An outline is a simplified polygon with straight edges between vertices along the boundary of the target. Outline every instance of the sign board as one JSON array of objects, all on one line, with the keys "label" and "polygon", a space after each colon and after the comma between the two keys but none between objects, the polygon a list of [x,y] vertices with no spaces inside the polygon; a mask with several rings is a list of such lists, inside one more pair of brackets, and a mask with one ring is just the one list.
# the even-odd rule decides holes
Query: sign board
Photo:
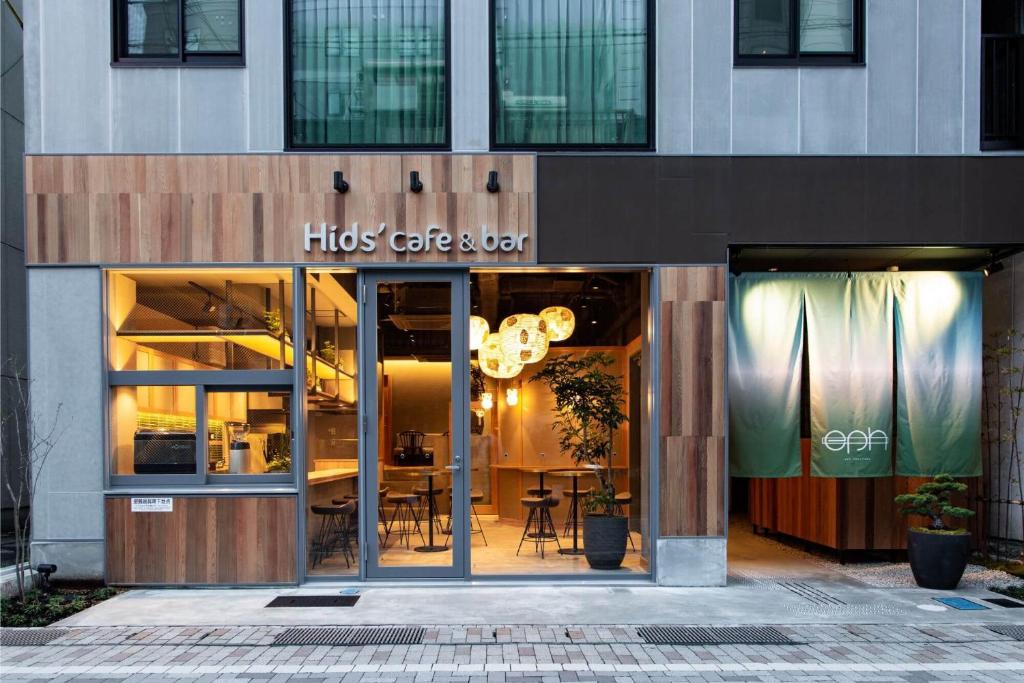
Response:
[{"label": "sign board", "polygon": [[131,512],[173,512],[173,498],[167,497],[131,497]]}]

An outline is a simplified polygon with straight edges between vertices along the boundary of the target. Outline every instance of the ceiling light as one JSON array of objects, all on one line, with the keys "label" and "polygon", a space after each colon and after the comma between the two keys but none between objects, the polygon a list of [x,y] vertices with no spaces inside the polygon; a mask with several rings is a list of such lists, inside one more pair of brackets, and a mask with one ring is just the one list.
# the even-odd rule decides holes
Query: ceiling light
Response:
[{"label": "ceiling light", "polygon": [[499,331],[500,347],[503,354],[507,359],[526,364],[535,363],[543,359],[548,350],[547,324],[539,315],[531,314],[517,314],[508,317],[502,321]]},{"label": "ceiling light", "polygon": [[575,325],[575,317],[572,311],[566,307],[558,306],[552,306],[542,310],[539,315],[543,319],[547,326],[547,334],[549,341],[563,341],[567,339],[572,335]]},{"label": "ceiling light", "polygon": [[502,351],[500,343],[500,336],[496,334],[491,334],[484,341],[478,349],[478,357],[480,369],[485,375],[497,379],[506,379],[514,377],[522,371],[523,363],[506,358]]},{"label": "ceiling light", "polygon": [[517,388],[507,388],[506,391],[506,402],[508,406],[517,406],[519,399],[519,393]]},{"label": "ceiling light", "polygon": [[479,349],[481,345],[488,336],[490,332],[489,323],[481,316],[471,315],[469,319],[469,348],[471,351]]},{"label": "ceiling light", "polygon": [[482,392],[480,396],[481,398],[481,408],[486,411],[493,409],[493,396],[491,392]]}]

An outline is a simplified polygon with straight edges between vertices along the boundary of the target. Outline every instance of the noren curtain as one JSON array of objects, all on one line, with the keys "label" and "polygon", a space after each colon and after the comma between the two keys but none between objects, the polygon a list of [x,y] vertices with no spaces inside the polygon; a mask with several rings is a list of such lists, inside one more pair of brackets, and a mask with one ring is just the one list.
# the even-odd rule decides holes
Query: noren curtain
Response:
[{"label": "noren curtain", "polygon": [[889,273],[821,273],[807,275],[804,282],[810,409],[811,467],[813,477],[874,477],[892,475],[893,307]]},{"label": "noren curtain", "polygon": [[728,353],[730,466],[732,476],[751,477],[784,477],[799,476],[801,472],[800,445],[800,396],[803,347],[803,300],[801,279],[752,273],[730,278]]},{"label": "noren curtain", "polygon": [[290,5],[291,27],[292,144],[302,146],[443,145],[447,143],[446,30],[445,0],[293,0]]},{"label": "noren curtain", "polygon": [[981,454],[982,338],[982,274],[977,272],[923,272],[902,274],[894,282],[896,306],[897,422],[897,445],[896,474],[907,476],[931,476],[942,473],[958,476],[978,476],[982,474]]},{"label": "noren curtain", "polygon": [[647,143],[647,0],[495,0],[494,6],[495,138],[496,144],[642,145]]}]

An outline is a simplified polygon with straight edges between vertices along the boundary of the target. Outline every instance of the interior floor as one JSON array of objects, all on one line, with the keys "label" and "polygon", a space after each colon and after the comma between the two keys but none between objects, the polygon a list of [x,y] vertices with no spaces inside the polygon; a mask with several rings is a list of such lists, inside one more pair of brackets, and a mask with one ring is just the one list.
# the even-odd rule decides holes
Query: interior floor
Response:
[{"label": "interior floor", "polygon": [[[472,533],[471,566],[473,575],[495,575],[528,574],[532,575],[595,574],[619,575],[624,574],[643,574],[649,571],[647,562],[641,554],[641,535],[635,531],[630,534],[636,550],[628,545],[625,558],[619,570],[610,572],[591,569],[583,555],[566,555],[558,553],[558,546],[553,541],[546,544],[543,558],[529,538],[523,542],[521,550],[516,554],[523,529],[522,524],[498,519],[492,515],[480,515],[483,534]],[[428,553],[416,552],[413,548],[422,544],[418,535],[414,535],[409,548],[392,536],[385,551],[381,553],[381,567],[418,566],[450,566],[453,558],[451,551]],[[309,570],[311,575],[353,575],[359,564],[349,559],[350,567],[346,567],[345,558],[338,551]],[[572,533],[567,537],[561,536],[561,527],[558,542],[562,548],[572,548]],[[435,530],[435,543],[444,544],[448,537]],[[582,528],[579,543],[582,548]],[[358,560],[358,548],[353,552]],[[425,525],[423,531],[425,538],[427,534]]]}]

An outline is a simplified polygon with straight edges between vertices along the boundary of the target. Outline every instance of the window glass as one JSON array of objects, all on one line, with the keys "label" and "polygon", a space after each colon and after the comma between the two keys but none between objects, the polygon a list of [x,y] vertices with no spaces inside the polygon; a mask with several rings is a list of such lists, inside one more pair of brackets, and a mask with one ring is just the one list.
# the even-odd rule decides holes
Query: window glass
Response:
[{"label": "window glass", "polygon": [[120,386],[111,388],[111,408],[110,413],[111,475],[184,475],[195,474],[197,454],[201,452],[197,445],[196,410],[196,391],[194,386]]},{"label": "window glass", "polygon": [[126,32],[124,44],[129,56],[172,56],[178,54],[179,6],[178,0],[126,0]]},{"label": "window glass", "polygon": [[737,30],[738,52],[743,55],[785,55],[790,53],[790,0],[741,0],[737,4]]},{"label": "window glass", "polygon": [[800,0],[800,51],[804,53],[848,53],[854,50],[854,16],[853,0]]},{"label": "window glass", "polygon": [[207,391],[206,398],[208,429],[207,470],[209,474],[248,474],[287,473],[291,471],[291,392],[284,389],[268,391]]},{"label": "window glass", "polygon": [[291,337],[291,271],[241,270],[151,270],[110,272],[108,280],[108,309],[111,368],[115,370],[274,370],[293,366],[293,348]]},{"label": "window glass", "polygon": [[294,0],[291,4],[291,60],[292,144],[303,146],[446,145],[446,0]]},{"label": "window glass", "polygon": [[494,0],[495,144],[505,145],[644,145],[648,141],[647,80],[647,2],[635,0]]},{"label": "window glass", "polygon": [[185,51],[190,52],[213,53],[238,53],[240,48],[239,3],[235,0],[185,0],[184,10],[185,22]]}]

